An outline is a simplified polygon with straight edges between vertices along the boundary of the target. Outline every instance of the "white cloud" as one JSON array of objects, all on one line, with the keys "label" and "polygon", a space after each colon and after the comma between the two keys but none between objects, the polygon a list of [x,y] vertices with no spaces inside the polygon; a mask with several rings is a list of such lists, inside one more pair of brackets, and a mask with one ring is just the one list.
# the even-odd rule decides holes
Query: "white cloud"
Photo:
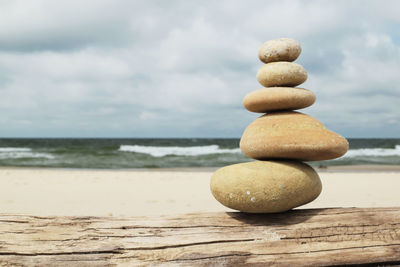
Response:
[{"label": "white cloud", "polygon": [[303,85],[317,94],[317,104],[302,112],[314,115],[331,128],[347,136],[398,136],[400,116],[398,107],[400,59],[399,37],[394,34],[399,22],[393,11],[400,6],[397,1],[385,1],[385,6],[378,1],[206,1],[199,2],[179,1],[52,1],[48,0],[26,1],[15,0],[0,2],[0,111],[4,116],[0,121],[3,136],[226,136],[240,136],[243,130],[257,115],[247,111],[240,105],[245,94],[261,87],[254,76],[261,65],[256,56],[258,48],[264,41],[282,36],[296,38],[302,43],[303,51],[298,61],[309,71],[309,80]]}]

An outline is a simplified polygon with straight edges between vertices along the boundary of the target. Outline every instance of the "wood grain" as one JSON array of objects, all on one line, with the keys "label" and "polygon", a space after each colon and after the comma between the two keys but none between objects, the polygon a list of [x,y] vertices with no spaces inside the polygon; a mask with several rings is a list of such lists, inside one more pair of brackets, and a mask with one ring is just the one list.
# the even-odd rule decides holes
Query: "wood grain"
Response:
[{"label": "wood grain", "polygon": [[145,266],[149,265],[178,266],[287,266],[400,265],[400,207],[393,208],[347,208],[296,210],[279,214],[212,213],[188,214],[177,216],[143,217],[45,217],[5,214],[0,214],[0,266]]}]

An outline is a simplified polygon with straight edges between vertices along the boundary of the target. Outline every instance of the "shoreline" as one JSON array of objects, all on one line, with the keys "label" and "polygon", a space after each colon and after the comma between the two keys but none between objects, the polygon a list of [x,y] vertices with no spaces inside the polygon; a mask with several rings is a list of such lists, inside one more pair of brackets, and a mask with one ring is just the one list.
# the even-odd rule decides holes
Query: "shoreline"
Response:
[{"label": "shoreline", "polygon": [[[132,172],[214,172],[220,168],[225,166],[217,167],[182,167],[160,168],[118,168],[114,169],[106,168],[103,169],[99,168],[74,168],[44,167],[33,167],[29,166],[25,167],[19,166],[0,166],[0,170],[49,170],[72,171],[82,171],[121,172],[131,171]],[[318,172],[341,172],[345,173],[350,172],[400,172],[400,165],[394,165],[367,164],[363,165],[344,165],[324,166],[322,167],[310,165]]]}]

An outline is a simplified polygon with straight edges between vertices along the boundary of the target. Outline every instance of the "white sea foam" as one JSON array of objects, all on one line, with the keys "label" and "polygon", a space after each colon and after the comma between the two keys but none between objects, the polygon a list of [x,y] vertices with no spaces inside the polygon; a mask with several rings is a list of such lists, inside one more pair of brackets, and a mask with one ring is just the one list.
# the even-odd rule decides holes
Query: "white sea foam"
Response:
[{"label": "white sea foam", "polygon": [[0,147],[0,159],[9,159],[30,158],[39,158],[52,159],[55,157],[52,155],[47,153],[43,153],[33,152],[31,148],[17,147]]},{"label": "white sea foam", "polygon": [[354,157],[373,156],[377,157],[388,156],[400,156],[400,145],[396,145],[395,148],[375,148],[355,149],[349,150],[343,157],[353,158]]},{"label": "white sea foam", "polygon": [[154,157],[162,157],[167,155],[190,156],[195,156],[213,154],[236,153],[240,153],[240,148],[228,149],[221,149],[218,145],[198,146],[183,147],[171,146],[152,146],[130,145],[121,145],[119,151],[140,153],[149,154]]},{"label": "white sea foam", "polygon": [[9,152],[28,152],[32,150],[30,148],[18,147],[0,147],[0,153]]}]

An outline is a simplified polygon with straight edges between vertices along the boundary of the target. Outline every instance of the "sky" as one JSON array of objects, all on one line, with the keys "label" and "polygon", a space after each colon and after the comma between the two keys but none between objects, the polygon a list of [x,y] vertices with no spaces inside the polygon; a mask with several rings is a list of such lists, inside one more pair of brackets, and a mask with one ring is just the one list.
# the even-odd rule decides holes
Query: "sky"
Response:
[{"label": "sky", "polygon": [[400,137],[400,1],[342,0],[330,1],[326,0],[230,1],[199,1],[63,0],[0,0],[0,137],[240,137],[246,127],[260,115],[246,110],[242,104],[243,97],[249,92],[263,88],[256,80],[256,72],[263,64],[257,57],[258,48],[267,40],[286,37],[298,40],[303,50],[296,62],[304,66],[308,73],[308,80],[300,86],[315,92],[317,99],[314,105],[301,111],[319,119],[328,128],[346,137]]}]

